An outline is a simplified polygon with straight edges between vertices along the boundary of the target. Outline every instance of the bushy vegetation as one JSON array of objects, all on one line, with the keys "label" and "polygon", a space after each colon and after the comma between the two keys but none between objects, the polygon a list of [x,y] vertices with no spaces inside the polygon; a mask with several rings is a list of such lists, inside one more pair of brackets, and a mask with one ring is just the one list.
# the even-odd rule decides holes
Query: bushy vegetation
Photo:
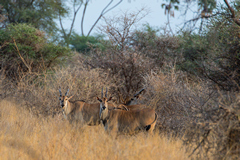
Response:
[{"label": "bushy vegetation", "polygon": [[14,1],[10,0],[2,0],[0,1],[1,7],[0,6],[1,15],[6,15],[5,22],[3,23],[8,24],[12,24],[25,23],[30,24],[36,28],[42,30],[44,30],[47,34],[56,33],[58,30],[56,21],[52,21],[54,19],[61,15],[66,15],[68,8],[61,1],[47,0],[37,0],[39,1],[32,0],[34,1],[25,0],[17,1],[19,0]]},{"label": "bushy vegetation", "polygon": [[14,80],[18,80],[27,73],[40,73],[49,69],[53,67],[57,64],[62,63],[66,58],[70,56],[71,53],[69,48],[59,46],[49,41],[45,33],[35,28],[30,25],[24,24],[11,25],[13,24],[7,26],[7,28],[0,30],[0,44],[1,48],[0,55],[1,62],[0,63],[0,68],[8,78]]},{"label": "bushy vegetation", "polygon": [[178,52],[180,56],[178,56],[177,65],[179,69],[186,71],[191,74],[210,80],[213,84],[218,86],[222,90],[233,91],[239,90],[239,85],[240,81],[239,76],[239,54],[240,50],[239,45],[239,26],[233,22],[227,19],[227,15],[222,14],[217,16],[209,21],[211,22],[208,27],[202,34],[192,34],[184,33],[180,36],[181,42],[181,46]]},{"label": "bushy vegetation", "polygon": [[145,24],[140,30],[136,30],[132,33],[131,38],[131,44],[137,51],[150,58],[153,62],[156,67],[166,67],[166,63],[171,63],[175,60],[173,60],[177,53],[177,49],[181,46],[178,45],[180,45],[179,41],[180,39],[174,36],[170,36],[166,33],[162,33],[160,29],[149,26],[149,24]]},{"label": "bushy vegetation", "polygon": [[[175,36],[164,34],[159,29],[146,25],[140,29],[133,29],[134,24],[138,21],[137,14],[125,14],[113,19],[105,19],[106,24],[99,28],[109,39],[100,41],[95,37],[86,37],[74,35],[71,43],[78,52],[72,52],[69,48],[60,46],[49,41],[52,37],[47,37],[45,33],[27,24],[11,24],[0,30],[0,56],[1,60],[0,91],[1,98],[6,100],[1,102],[0,113],[0,142],[6,145],[0,146],[0,151],[6,157],[14,158],[21,155],[25,159],[28,155],[32,158],[41,157],[48,159],[71,158],[84,158],[90,154],[92,159],[98,156],[103,158],[118,159],[145,158],[151,155],[151,159],[157,159],[165,154],[161,153],[162,139],[172,141],[176,147],[181,139],[180,147],[174,148],[170,147],[175,157],[181,151],[177,159],[195,158],[200,159],[238,159],[240,144],[239,114],[239,26],[222,15],[211,19],[211,24],[200,34],[185,31]],[[59,86],[64,93],[69,89],[74,100],[84,100],[90,103],[97,102],[96,97],[100,95],[102,87],[107,87],[115,103],[126,103],[139,89],[146,88],[140,96],[138,102],[156,110],[158,116],[156,131],[153,136],[147,136],[143,133],[136,136],[125,136],[115,139],[106,134],[100,126],[94,127],[76,126],[63,120],[58,98],[59,94]],[[10,155],[12,148],[16,148],[19,152]],[[187,156],[182,152],[181,147],[185,148]],[[19,137],[23,140],[18,141],[15,137]],[[25,147],[21,148],[20,144]]]},{"label": "bushy vegetation", "polygon": [[76,33],[73,33],[72,35],[69,43],[70,43],[72,49],[75,50],[80,53],[84,54],[88,54],[91,49],[94,48],[98,48],[102,50],[104,50],[105,46],[104,48],[104,45],[100,42],[103,41],[103,37],[101,36],[91,36],[85,37],[87,36],[81,36]]}]

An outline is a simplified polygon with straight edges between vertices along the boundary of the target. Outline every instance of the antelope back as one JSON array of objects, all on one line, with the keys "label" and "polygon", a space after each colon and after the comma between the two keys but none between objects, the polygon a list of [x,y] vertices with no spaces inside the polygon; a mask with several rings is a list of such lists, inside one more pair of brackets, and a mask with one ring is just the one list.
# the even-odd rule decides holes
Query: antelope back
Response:
[{"label": "antelope back", "polygon": [[115,109],[110,111],[108,111],[108,115],[104,117],[105,116],[101,117],[104,122],[105,120],[105,129],[110,131],[111,130],[123,133],[133,134],[140,130],[149,130],[152,132],[153,128],[154,129],[156,122],[157,116],[154,110],[153,109],[145,108],[146,109],[138,110],[127,111]]},{"label": "antelope back", "polygon": [[141,104],[138,104],[134,105],[129,105],[127,106],[126,104],[126,107],[129,111],[134,110],[141,110],[145,108],[146,108],[146,106]]}]

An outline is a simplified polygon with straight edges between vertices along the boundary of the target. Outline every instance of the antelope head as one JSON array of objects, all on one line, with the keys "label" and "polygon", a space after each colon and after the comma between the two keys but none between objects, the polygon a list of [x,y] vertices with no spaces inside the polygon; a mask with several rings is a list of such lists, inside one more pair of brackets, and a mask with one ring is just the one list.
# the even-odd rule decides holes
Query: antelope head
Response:
[{"label": "antelope head", "polygon": [[62,96],[61,89],[62,88],[59,88],[60,98],[59,96],[60,104],[60,105],[62,109],[62,111],[64,115],[64,118],[66,116],[66,112],[68,105],[69,100],[74,96],[68,97],[67,98],[68,91],[69,93],[69,88],[67,91],[64,96],[63,94]]},{"label": "antelope head", "polygon": [[144,88],[142,89],[138,92],[129,100],[125,101],[125,103],[124,104],[128,106],[131,105],[137,104],[137,99],[139,99],[139,95],[142,94],[140,93],[146,89]]},{"label": "antelope head", "polygon": [[112,98],[113,97],[107,98],[107,87],[106,90],[105,97],[103,97],[103,87],[102,89],[101,96],[101,100],[98,96],[97,98],[100,103],[100,113],[99,111],[100,120],[104,120],[108,115],[108,103]]}]

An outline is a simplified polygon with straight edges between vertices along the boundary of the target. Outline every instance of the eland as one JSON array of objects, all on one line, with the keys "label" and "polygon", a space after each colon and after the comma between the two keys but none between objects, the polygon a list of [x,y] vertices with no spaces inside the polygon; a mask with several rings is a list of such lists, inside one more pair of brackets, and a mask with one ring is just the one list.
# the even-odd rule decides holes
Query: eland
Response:
[{"label": "eland", "polygon": [[137,104],[137,99],[139,98],[139,94],[146,89],[144,89],[144,88],[142,89],[134,95],[131,99],[127,101],[123,104],[118,104],[118,106],[116,107],[121,108],[127,108],[127,110],[137,110],[146,108],[146,106],[142,104]]},{"label": "eland", "polygon": [[97,98],[100,102],[100,110],[99,115],[102,122],[106,131],[112,131],[116,133],[122,133],[133,134],[141,130],[144,130],[149,132],[152,133],[154,129],[156,124],[157,118],[158,117],[154,109],[147,108],[135,110],[130,110],[130,111],[119,109],[114,109],[116,108],[110,109],[109,107],[109,103],[108,103],[111,99],[113,97],[107,98],[107,96],[102,99]]},{"label": "eland", "polygon": [[139,96],[141,93],[142,92],[146,89],[144,88],[142,89],[138,92],[129,100],[124,103],[124,105],[128,106],[132,105],[136,105],[137,104],[137,100],[139,97]]},{"label": "eland", "polygon": [[[60,97],[59,96],[60,104],[65,119],[67,119],[71,122],[75,121],[78,122],[85,124],[92,125],[99,125],[100,123],[100,119],[99,115],[100,109],[100,103],[91,104],[84,102],[86,101],[79,100],[73,101],[69,100],[74,96],[69,97],[67,96],[69,91],[69,88],[67,91],[65,94],[66,95],[62,95],[61,89],[59,89]],[[114,104],[109,104],[110,109],[117,108]],[[122,106],[118,108],[120,108],[126,110],[128,110],[123,106]],[[103,96],[103,89],[102,91],[102,98]]]}]

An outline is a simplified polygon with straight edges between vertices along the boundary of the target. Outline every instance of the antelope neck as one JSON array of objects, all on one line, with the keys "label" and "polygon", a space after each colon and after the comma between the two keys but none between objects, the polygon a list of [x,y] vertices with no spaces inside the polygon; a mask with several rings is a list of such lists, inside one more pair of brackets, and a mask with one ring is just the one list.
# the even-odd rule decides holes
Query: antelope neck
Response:
[{"label": "antelope neck", "polygon": [[108,116],[107,114],[106,118],[102,119],[102,120],[104,127],[108,121],[110,116],[109,115],[110,111],[108,109]]},{"label": "antelope neck", "polygon": [[65,107],[64,111],[65,109],[64,113],[65,111],[65,114],[69,114],[71,111],[71,102],[67,101],[66,102]]}]

